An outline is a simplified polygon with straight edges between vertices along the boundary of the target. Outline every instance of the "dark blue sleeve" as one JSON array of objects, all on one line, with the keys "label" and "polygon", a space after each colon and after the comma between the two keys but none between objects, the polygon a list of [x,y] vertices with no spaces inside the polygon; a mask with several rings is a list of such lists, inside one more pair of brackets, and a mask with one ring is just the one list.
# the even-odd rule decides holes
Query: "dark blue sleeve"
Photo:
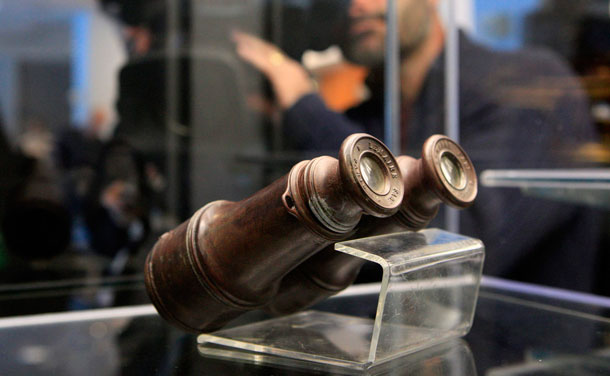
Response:
[{"label": "dark blue sleeve", "polygon": [[300,99],[290,108],[284,112],[283,125],[284,136],[292,143],[294,147],[300,150],[323,151],[338,151],[343,140],[351,134],[367,131],[365,126],[357,122],[350,120],[347,116],[333,111],[328,108],[317,94],[308,94]]}]

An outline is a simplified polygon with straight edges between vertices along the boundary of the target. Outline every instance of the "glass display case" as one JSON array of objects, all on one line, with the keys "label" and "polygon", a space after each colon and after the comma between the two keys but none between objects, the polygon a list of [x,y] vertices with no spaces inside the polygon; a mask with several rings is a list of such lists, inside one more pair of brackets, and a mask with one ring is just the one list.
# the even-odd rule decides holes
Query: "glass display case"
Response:
[{"label": "glass display case", "polygon": [[[420,157],[423,142],[432,134],[447,134],[464,146],[482,182],[475,205],[461,213],[443,207],[431,225],[483,241],[486,253],[483,284],[472,330],[465,338],[401,358],[379,374],[403,370],[423,374],[553,374],[557,368],[581,374],[608,374],[608,301],[590,294],[610,296],[610,218],[609,209],[610,117],[610,8],[607,0],[440,0],[350,0],[36,0],[0,1],[0,332],[1,374],[131,373],[261,373],[320,374],[344,371],[295,362],[263,366],[255,357],[236,354],[230,359],[199,353],[194,336],[171,329],[155,315],[143,286],[143,262],[159,236],[180,224],[206,203],[219,199],[239,201],[273,182],[300,161],[323,155],[336,156],[340,142],[349,133],[366,132],[385,140],[396,154]],[[371,318],[377,301],[368,282],[381,280],[380,270],[366,263],[355,287],[318,307],[325,311]],[[244,317],[242,323],[267,317],[256,311]],[[522,281],[525,285],[492,278]]]},{"label": "glass display case", "polygon": [[[345,60],[338,45],[344,32],[348,1],[256,1],[234,2],[165,0],[147,1],[99,0],[60,0],[49,3],[29,0],[19,3],[2,3],[0,37],[0,113],[2,128],[0,169],[7,172],[0,184],[0,215],[3,225],[0,240],[0,281],[11,285],[55,281],[78,285],[87,279],[141,276],[144,258],[159,235],[183,221],[204,204],[217,199],[241,200],[282,176],[298,161],[325,154],[336,156],[338,147],[296,148],[282,130],[282,109],[276,104],[273,83],[238,52],[237,32],[278,45],[275,63],[289,61],[304,63],[311,91],[318,90],[323,105],[340,113],[372,95],[363,83],[368,70]],[[383,77],[376,82],[378,92],[384,90]],[[32,203],[44,203],[45,208],[26,206]],[[384,130],[380,122],[377,136],[383,136]]]}]

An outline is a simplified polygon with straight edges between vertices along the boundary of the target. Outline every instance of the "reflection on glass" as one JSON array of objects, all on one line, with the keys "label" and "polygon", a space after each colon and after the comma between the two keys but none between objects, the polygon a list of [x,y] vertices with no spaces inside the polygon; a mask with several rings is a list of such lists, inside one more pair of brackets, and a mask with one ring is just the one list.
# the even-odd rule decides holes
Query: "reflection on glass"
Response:
[{"label": "reflection on glass", "polygon": [[[103,0],[99,1],[2,1],[0,24],[0,216],[5,226],[17,226],[22,218],[8,213],[17,186],[28,197],[51,196],[67,215],[53,224],[70,228],[68,242],[57,241],[60,257],[31,260],[10,250],[15,239],[0,233],[0,281],[5,283],[141,273],[143,258],[155,238],[200,206],[214,199],[240,200],[285,174],[290,166],[303,159],[336,152],[345,135],[334,137],[333,131],[346,128],[329,121],[343,114],[357,130],[383,137],[383,78],[386,2],[357,0],[251,1]],[[610,164],[610,19],[607,2],[590,0],[453,1],[457,12],[464,16],[459,48],[461,144],[472,158],[478,172],[490,169],[524,169],[588,167]],[[608,270],[608,265],[593,265],[595,243],[609,232],[598,216],[574,206],[525,197],[518,190],[482,187],[486,192],[470,211],[461,214],[464,234],[484,239],[488,248],[487,273],[592,291],[593,268]],[[402,154],[416,156],[429,133],[443,133],[445,77],[446,25],[439,21],[443,14],[423,0],[396,0],[401,54]],[[583,266],[559,282],[548,267],[561,264],[562,248],[575,243],[563,239],[574,232]],[[378,194],[387,188],[379,162],[365,157],[359,169],[367,185]],[[269,44],[247,59],[231,32],[237,29]],[[458,190],[465,181],[456,161],[449,154],[442,159],[442,174]],[[284,97],[289,87],[302,89],[300,101]],[[32,240],[43,240],[43,232],[25,230]],[[359,12],[371,13],[366,17],[350,17]],[[527,241],[528,247],[514,248]],[[555,257],[546,261],[541,254]]]}]

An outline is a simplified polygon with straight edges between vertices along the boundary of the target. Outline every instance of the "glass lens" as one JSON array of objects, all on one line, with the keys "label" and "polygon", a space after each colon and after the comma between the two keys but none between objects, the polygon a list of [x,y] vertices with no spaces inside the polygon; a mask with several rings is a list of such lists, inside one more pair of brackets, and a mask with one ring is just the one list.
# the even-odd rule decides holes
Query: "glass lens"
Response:
[{"label": "glass lens", "polygon": [[440,164],[443,175],[450,185],[456,189],[464,189],[466,185],[466,178],[462,169],[462,168],[457,159],[453,154],[449,153],[444,153],[441,157]]},{"label": "glass lens", "polygon": [[386,193],[387,187],[387,183],[383,168],[382,168],[377,160],[369,156],[366,155],[361,158],[360,169],[361,174],[365,182],[369,188],[377,194],[381,195]]}]

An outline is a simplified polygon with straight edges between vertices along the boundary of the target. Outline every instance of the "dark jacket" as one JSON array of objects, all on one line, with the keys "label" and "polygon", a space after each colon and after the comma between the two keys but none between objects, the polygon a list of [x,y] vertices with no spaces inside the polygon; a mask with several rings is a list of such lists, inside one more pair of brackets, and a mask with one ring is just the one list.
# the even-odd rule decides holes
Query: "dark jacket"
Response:
[{"label": "dark jacket", "polygon": [[[462,35],[460,42],[460,103],[460,143],[471,157],[478,173],[488,169],[519,169],[571,167],[569,153],[585,142],[595,140],[596,136],[588,111],[587,100],[569,69],[553,54],[543,51],[496,52],[473,43]],[[474,206],[462,212],[460,232],[483,240],[487,253],[484,272],[491,275],[591,292],[593,286],[595,261],[600,233],[599,213],[578,206],[524,196],[518,189],[481,188]],[[364,132],[383,138],[383,96],[375,95],[368,101],[344,114],[331,112],[317,95],[307,95],[285,113],[284,122],[285,134],[298,149],[336,153],[342,140],[351,133]],[[403,154],[419,157],[422,144],[431,135],[443,132],[445,111],[444,100],[444,59],[442,54],[430,70],[415,104],[402,115]]]}]

